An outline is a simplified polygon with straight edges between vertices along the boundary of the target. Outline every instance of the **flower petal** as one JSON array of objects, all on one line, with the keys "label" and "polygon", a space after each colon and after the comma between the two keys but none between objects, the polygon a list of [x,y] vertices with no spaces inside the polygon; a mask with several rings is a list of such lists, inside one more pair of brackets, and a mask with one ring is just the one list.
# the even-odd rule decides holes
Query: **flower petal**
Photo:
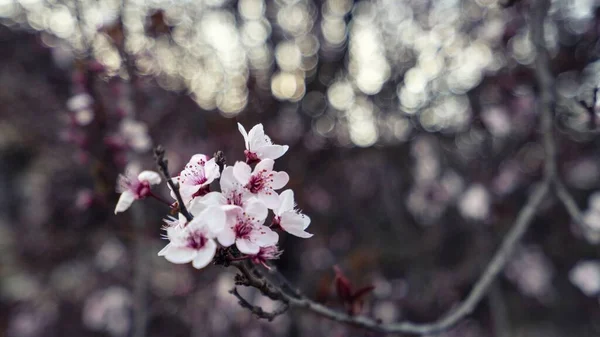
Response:
[{"label": "flower petal", "polygon": [[270,143],[270,139],[267,143],[267,137],[264,132],[264,128],[262,124],[257,124],[249,131],[248,136],[248,149],[252,151],[261,146],[267,145]]},{"label": "flower petal", "polygon": [[234,168],[230,166],[226,166],[228,167],[225,167],[221,175],[220,183],[221,191],[225,194],[226,194],[233,190],[238,186],[239,186],[239,183],[234,176],[233,169]]},{"label": "flower petal", "polygon": [[265,159],[269,158],[274,160],[279,158],[285,154],[289,148],[289,146],[287,145],[266,145],[256,149],[257,156],[261,159]]},{"label": "flower petal", "polygon": [[238,129],[242,135],[244,139],[246,149],[248,149],[249,148],[248,135],[245,129],[242,124],[238,123]]},{"label": "flower petal", "polygon": [[248,183],[251,177],[251,169],[249,165],[243,162],[236,162],[233,168],[233,173],[238,182],[244,185]]},{"label": "flower petal", "polygon": [[263,202],[255,198],[251,198],[246,204],[244,208],[244,212],[246,213],[248,217],[256,219],[256,223],[260,222],[262,224],[268,215],[268,211],[267,207]]},{"label": "flower petal", "polygon": [[242,253],[250,255],[254,255],[258,253],[260,249],[260,247],[256,244],[247,239],[237,239],[236,241],[236,245],[239,251]]},{"label": "flower petal", "polygon": [[168,261],[177,264],[181,264],[188,263],[192,261],[196,255],[196,250],[185,247],[177,247],[173,245],[169,245],[169,246],[166,250],[163,255]]},{"label": "flower petal", "polygon": [[214,158],[208,160],[205,165],[204,167],[205,173],[204,173],[207,180],[204,184],[201,184],[204,186],[209,184],[220,176],[219,169],[219,167],[216,162]]},{"label": "flower petal", "polygon": [[291,189],[287,189],[281,193],[279,197],[280,201],[280,205],[279,206],[274,212],[276,215],[280,216],[286,212],[291,211],[293,211],[295,205],[294,200],[294,194],[292,190]]},{"label": "flower petal", "polygon": [[206,267],[212,260],[215,255],[217,246],[215,242],[209,239],[201,250],[197,250],[197,256],[193,259],[192,264],[194,268],[199,269]]},{"label": "flower petal", "polygon": [[294,212],[285,212],[281,217],[280,225],[283,230],[295,236],[303,238],[309,238],[313,236],[313,234],[304,231],[308,226],[306,223],[306,218],[308,218],[308,224],[310,224],[310,219],[305,215]]},{"label": "flower petal", "polygon": [[146,181],[151,185],[156,185],[161,183],[161,178],[159,174],[159,173],[153,171],[147,170],[141,172],[138,176],[138,180],[141,181]]},{"label": "flower petal", "polygon": [[225,227],[226,215],[224,210],[217,206],[209,206],[205,211],[201,213],[199,217],[203,218],[206,224],[209,231],[209,237],[212,238],[216,237]]},{"label": "flower petal", "polygon": [[255,174],[261,171],[271,172],[273,169],[274,164],[274,160],[270,159],[267,158],[260,161],[256,166],[253,172]]},{"label": "flower petal", "polygon": [[234,230],[230,227],[226,227],[218,234],[217,238],[220,244],[226,247],[232,246],[235,241],[235,234]]},{"label": "flower petal", "polygon": [[263,202],[268,209],[275,209],[280,206],[280,201],[279,196],[276,192],[271,189],[264,189],[258,192],[258,199]]},{"label": "flower petal", "polygon": [[273,174],[272,181],[270,185],[275,190],[283,188],[289,181],[289,175],[285,172],[281,171]]},{"label": "flower petal", "polygon": [[120,212],[123,212],[129,208],[135,199],[134,193],[128,190],[122,193],[116,205],[114,213],[116,214]]},{"label": "flower petal", "polygon": [[265,247],[274,245],[278,242],[279,236],[276,232],[265,226],[260,226],[252,231],[250,235],[251,239],[254,243],[260,247]]}]

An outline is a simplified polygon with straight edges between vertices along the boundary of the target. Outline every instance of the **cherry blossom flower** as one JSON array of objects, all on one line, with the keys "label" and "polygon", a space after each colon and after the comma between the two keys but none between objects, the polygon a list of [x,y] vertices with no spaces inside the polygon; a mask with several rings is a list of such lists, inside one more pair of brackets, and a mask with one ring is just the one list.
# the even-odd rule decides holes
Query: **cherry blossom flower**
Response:
[{"label": "cherry blossom flower", "polygon": [[274,190],[283,188],[289,182],[289,175],[285,172],[279,172],[273,171],[274,160],[270,159],[264,159],[258,163],[252,172],[249,165],[243,162],[236,162],[233,168],[233,173],[235,177],[248,191],[256,196],[270,209],[274,209],[280,205],[279,196]]},{"label": "cherry blossom flower", "polygon": [[220,183],[221,192],[211,192],[202,197],[200,201],[208,204],[224,206],[228,205],[244,207],[245,202],[255,196],[246,189],[244,187],[234,176],[233,167],[229,166],[222,171]]},{"label": "cherry blossom flower", "polygon": [[[177,183],[179,183],[181,196],[182,196],[184,203],[188,204],[193,198],[207,194],[210,183],[220,176],[218,165],[215,162],[214,158],[210,159],[205,155],[201,154],[197,154],[192,156],[190,160],[178,177],[174,177]],[[172,197],[175,199],[175,194],[171,192]]]},{"label": "cherry blossom flower", "polygon": [[121,195],[115,208],[115,214],[127,210],[135,200],[142,199],[152,194],[151,191],[150,186],[159,184],[161,181],[160,175],[156,172],[147,170],[141,172],[137,177],[133,177],[122,175],[119,176],[117,191],[122,194]]},{"label": "cherry blossom flower", "polygon": [[259,252],[251,257],[252,262],[257,264],[261,264],[268,269],[272,269],[267,265],[267,261],[270,260],[278,259],[284,251],[279,250],[276,245],[271,245],[273,246],[260,247]]},{"label": "cherry blossom flower", "polygon": [[314,235],[305,231],[305,229],[309,226],[311,221],[309,217],[303,214],[297,209],[295,207],[293,191],[289,189],[284,191],[280,195],[280,203],[279,207],[273,210],[275,216],[272,223],[279,226],[285,231],[295,236],[302,238],[309,238]]},{"label": "cherry blossom flower", "polygon": [[238,250],[245,254],[254,255],[259,253],[261,247],[267,247],[276,244],[278,240],[278,234],[263,224],[267,216],[268,211],[265,205],[255,198],[251,198],[246,204],[245,209],[237,206],[232,206],[227,213],[227,219],[225,228],[218,236],[218,241],[225,247],[231,246],[235,243]]},{"label": "cherry blossom flower", "polygon": [[170,262],[177,264],[183,264],[191,262],[195,269],[199,269],[203,268],[211,262],[216,252],[217,244],[213,239],[224,229],[226,217],[225,212],[218,207],[210,206],[205,207],[201,204],[197,204],[205,208],[200,213],[195,216],[193,220],[188,223],[181,213],[178,220],[167,220],[166,235],[170,242],[157,255],[163,256]]},{"label": "cherry blossom flower", "polygon": [[244,127],[238,122],[238,128],[240,132],[244,137],[246,149],[244,152],[248,163],[253,163],[259,161],[259,160],[270,159],[274,160],[279,158],[285,154],[290,147],[286,145],[274,145],[269,137],[264,132],[263,124],[257,124],[247,133]]}]

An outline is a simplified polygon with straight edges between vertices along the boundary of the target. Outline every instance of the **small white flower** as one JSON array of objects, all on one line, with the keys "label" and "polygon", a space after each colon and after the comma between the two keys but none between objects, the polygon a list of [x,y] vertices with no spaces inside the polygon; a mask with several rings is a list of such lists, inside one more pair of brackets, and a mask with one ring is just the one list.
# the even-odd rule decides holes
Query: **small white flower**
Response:
[{"label": "small white flower", "polygon": [[167,237],[170,242],[157,255],[163,256],[169,261],[176,264],[183,264],[191,262],[195,269],[199,269],[203,268],[211,262],[217,249],[217,245],[214,239],[224,229],[226,217],[225,212],[218,207],[210,206],[197,205],[203,209],[188,223],[181,213],[178,220],[167,220]]},{"label": "small white flower", "polygon": [[227,219],[225,229],[218,234],[218,239],[221,244],[226,247],[233,245],[235,243],[239,251],[245,254],[254,255],[258,253],[261,247],[271,246],[277,243],[278,239],[278,234],[263,224],[267,216],[268,211],[265,205],[257,199],[253,198],[246,203],[246,207],[242,209],[241,207],[233,206],[227,211]]},{"label": "small white flower", "polygon": [[245,153],[248,163],[250,163],[266,159],[272,159],[274,160],[279,158],[285,154],[290,147],[286,145],[274,145],[269,137],[264,132],[263,124],[257,124],[247,133],[244,127],[238,122],[238,128],[244,139],[246,148]]},{"label": "small white flower", "polygon": [[243,162],[236,162],[233,168],[233,173],[238,182],[242,184],[246,189],[260,200],[270,209],[274,209],[279,206],[279,197],[275,190],[283,188],[289,182],[289,177],[287,173],[282,171],[280,172],[273,171],[274,160],[270,159],[264,159],[258,163],[252,172],[249,165]]},{"label": "small white flower", "polygon": [[121,195],[115,208],[115,214],[127,210],[135,200],[141,199],[151,195],[151,191],[150,186],[159,184],[161,181],[160,175],[156,172],[152,171],[143,171],[136,177],[129,177],[121,174],[119,177],[117,190]]},{"label": "small white flower", "polygon": [[299,212],[295,207],[293,191],[289,189],[282,192],[280,196],[280,203],[279,207],[273,210],[275,216],[273,220],[273,223],[280,226],[285,231],[295,236],[302,238],[309,238],[314,235],[305,231],[305,229],[309,226],[311,221],[309,217]]},{"label": "small white flower", "polygon": [[[208,187],[215,179],[219,178],[220,175],[218,166],[213,158],[209,159],[208,156],[201,154],[195,154],[190,160],[178,177],[174,177],[175,181],[179,184],[180,193],[185,204],[187,204],[196,197],[204,195],[208,193]],[[171,192],[172,197],[175,198],[174,192]]]}]

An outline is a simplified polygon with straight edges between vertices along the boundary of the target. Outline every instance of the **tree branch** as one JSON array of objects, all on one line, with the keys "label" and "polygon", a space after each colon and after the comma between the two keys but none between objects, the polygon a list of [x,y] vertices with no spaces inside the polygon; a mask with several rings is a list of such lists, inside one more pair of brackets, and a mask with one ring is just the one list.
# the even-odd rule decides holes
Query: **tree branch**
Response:
[{"label": "tree branch", "polygon": [[289,305],[285,303],[279,308],[271,312],[264,311],[260,306],[253,305],[240,295],[238,291],[237,292],[237,287],[235,287],[229,291],[232,294],[238,299],[238,303],[244,308],[249,310],[259,318],[264,319],[271,321],[278,316],[283,314],[289,309]]},{"label": "tree branch", "polygon": [[188,211],[183,201],[181,194],[179,190],[179,185],[176,183],[174,183],[168,169],[168,161],[165,157],[165,152],[164,148],[159,144],[154,150],[154,155],[157,166],[167,182],[167,183],[175,195],[178,203],[179,211],[188,221],[192,221],[193,217]]}]

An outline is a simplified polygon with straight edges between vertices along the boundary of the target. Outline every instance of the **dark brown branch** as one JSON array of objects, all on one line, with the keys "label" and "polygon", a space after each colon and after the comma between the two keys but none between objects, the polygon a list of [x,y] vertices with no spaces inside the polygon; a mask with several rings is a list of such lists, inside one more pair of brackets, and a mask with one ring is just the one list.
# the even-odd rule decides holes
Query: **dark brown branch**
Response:
[{"label": "dark brown branch", "polygon": [[165,157],[165,152],[164,148],[159,144],[154,150],[154,155],[156,163],[160,171],[166,180],[169,186],[175,195],[178,203],[179,212],[190,222],[193,218],[193,217],[188,211],[183,201],[181,194],[179,190],[179,185],[176,183],[174,183],[168,169],[168,161]]},{"label": "dark brown branch", "polygon": [[271,321],[278,316],[282,315],[289,309],[289,305],[285,303],[279,308],[271,312],[266,311],[259,306],[254,305],[249,302],[239,294],[236,287],[235,287],[229,291],[232,294],[238,299],[238,303],[244,308],[248,309],[255,315],[259,318],[264,319]]}]

